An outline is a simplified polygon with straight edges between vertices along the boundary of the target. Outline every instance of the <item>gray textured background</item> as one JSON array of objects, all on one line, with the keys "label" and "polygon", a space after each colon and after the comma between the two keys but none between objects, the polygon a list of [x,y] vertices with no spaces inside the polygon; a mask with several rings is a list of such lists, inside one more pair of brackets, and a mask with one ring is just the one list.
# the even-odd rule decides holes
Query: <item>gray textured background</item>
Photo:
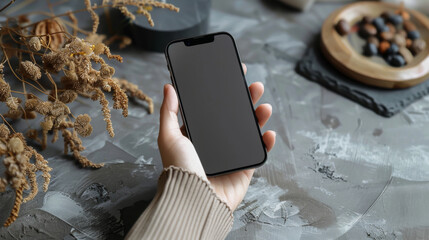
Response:
[{"label": "gray textured background", "polygon": [[[262,101],[273,104],[273,117],[264,129],[272,129],[278,132],[277,143],[265,165],[257,170],[246,197],[234,215],[235,221],[229,239],[429,239],[428,203],[429,193],[429,149],[428,145],[429,97],[423,98],[392,118],[386,119],[298,75],[293,70],[327,15],[341,5],[335,4],[316,4],[310,11],[303,14],[268,0],[219,0],[214,2],[210,20],[210,31],[228,31],[235,37],[242,59],[248,66],[247,82],[262,81],[267,89]],[[18,220],[8,228],[0,228],[0,239],[121,239],[154,195],[158,175],[162,169],[156,141],[158,129],[158,113],[162,98],[162,85],[170,81],[163,54],[145,52],[132,47],[117,52],[125,58],[124,64],[115,64],[118,77],[125,77],[136,83],[155,100],[155,114],[148,115],[144,104],[137,102],[131,104],[129,117],[125,119],[114,109],[112,115],[116,136],[112,139],[107,135],[98,104],[84,99],[76,102],[72,110],[75,115],[88,112],[93,119],[94,132],[91,137],[84,139],[85,155],[95,162],[105,162],[107,166],[98,170],[82,169],[69,157],[62,155],[62,141],[43,152],[53,169],[51,184],[47,193],[39,193],[33,201],[23,205]],[[9,191],[0,195],[0,221],[6,219],[15,195]],[[59,13],[68,10],[66,6],[57,9]],[[41,1],[32,6],[42,7]],[[23,128],[29,126],[21,123]]]}]

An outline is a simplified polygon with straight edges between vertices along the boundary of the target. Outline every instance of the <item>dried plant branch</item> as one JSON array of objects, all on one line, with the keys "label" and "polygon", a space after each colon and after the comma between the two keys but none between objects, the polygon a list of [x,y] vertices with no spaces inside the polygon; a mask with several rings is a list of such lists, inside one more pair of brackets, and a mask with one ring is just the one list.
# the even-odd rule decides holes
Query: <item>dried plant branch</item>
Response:
[{"label": "dried plant branch", "polygon": [[62,133],[64,140],[64,147],[65,153],[66,155],[68,151],[72,151],[73,155],[79,162],[82,166],[82,167],[86,167],[99,168],[103,166],[105,165],[103,164],[99,164],[93,163],[88,159],[79,153],[85,149],[82,145],[82,141],[80,139],[77,135],[75,131],[71,132],[66,129],[62,129]]},{"label": "dried plant branch", "polygon": [[[123,36],[114,36],[105,42],[105,36],[97,34],[100,19],[95,10],[102,8],[117,8],[132,19],[138,14],[146,17],[150,25],[154,25],[150,12],[153,7],[164,8],[178,12],[178,8],[170,4],[148,0],[103,0],[101,5],[92,4],[90,0],[83,0],[85,8],[53,15],[54,4],[49,4],[51,12],[32,12],[15,17],[9,17],[6,22],[0,29],[0,48],[4,55],[4,61],[0,62],[0,101],[8,110],[0,116],[4,123],[0,125],[0,155],[6,168],[4,176],[0,176],[0,193],[9,187],[15,190],[15,203],[5,226],[9,226],[18,216],[21,204],[31,200],[36,196],[39,190],[36,173],[41,172],[43,179],[43,191],[47,191],[51,177],[48,163],[41,154],[27,144],[26,138],[39,145],[44,149],[48,146],[48,139],[52,131],[51,142],[56,142],[60,135],[64,142],[64,154],[71,153],[76,161],[83,167],[98,168],[102,167],[103,163],[94,163],[80,153],[85,149],[79,137],[89,137],[92,132],[91,117],[87,114],[82,114],[75,117],[68,106],[80,96],[99,101],[108,133],[113,138],[114,131],[107,93],[111,93],[114,109],[121,109],[124,117],[128,116],[128,96],[147,102],[149,113],[153,112],[153,100],[136,86],[124,79],[114,78],[115,69],[107,63],[107,59],[123,62],[122,56],[112,54],[107,43],[118,40],[121,48],[131,43],[131,39]],[[29,129],[25,136],[14,128],[6,119],[34,119],[40,115],[40,129]],[[92,28],[89,32],[80,28],[76,14],[80,12],[89,12],[92,22]],[[44,16],[43,20],[32,22],[27,16],[33,14]],[[10,83],[17,80],[22,84],[22,90],[12,89]],[[3,72],[5,64],[12,74],[5,79]],[[38,80],[48,79],[51,86],[45,88]],[[18,65],[13,66],[12,58],[17,58]],[[128,10],[131,6],[138,10],[134,13]],[[15,26],[8,25],[11,20],[19,25]],[[15,2],[11,0],[1,11]],[[41,98],[31,92],[43,94]],[[84,40],[76,35],[83,34]]]},{"label": "dried plant branch", "polygon": [[99,21],[99,17],[95,12],[91,4],[90,0],[84,0],[86,7],[87,11],[90,13],[92,21],[93,21],[92,29],[92,33],[96,33],[97,29],[98,29]]},{"label": "dried plant branch", "polygon": [[20,186],[19,188],[15,190],[15,200],[14,205],[12,209],[11,213],[9,217],[4,224],[5,227],[7,227],[15,221],[18,217],[19,212],[22,202],[24,186]]},{"label": "dried plant branch", "polygon": [[[20,133],[15,133],[11,134],[7,126],[1,123],[0,128],[0,155],[5,156],[3,161],[6,168],[5,174],[6,178],[1,178],[0,183],[0,190],[4,191],[7,184],[11,185],[11,187],[15,189],[15,201],[14,206],[9,217],[5,222],[5,226],[9,226],[17,218],[21,204],[23,200],[23,189],[29,189],[31,190],[29,194],[24,200],[25,202],[34,198],[38,191],[36,176],[36,171],[42,171],[44,179],[44,191],[46,191],[50,181],[50,171],[52,170],[48,165],[47,161],[31,147],[27,146],[24,136]],[[35,164],[31,163],[30,160],[34,155],[35,159]]]},{"label": "dried plant branch", "polygon": [[72,12],[68,12],[68,16],[69,18],[72,23],[72,26],[71,24],[73,31],[73,36],[77,36],[78,28],[78,21],[76,17]]},{"label": "dried plant branch", "polygon": [[138,86],[130,82],[125,79],[121,79],[116,78],[112,79],[119,84],[120,88],[124,90],[128,96],[139,99],[148,103],[149,109],[149,113],[151,113],[152,114],[154,110],[154,107],[152,99],[141,90],[140,90]]},{"label": "dried plant branch", "polygon": [[10,0],[12,1],[8,1],[10,2],[8,3],[3,7],[0,9],[0,13],[1,12],[7,8],[16,1],[14,0]]}]

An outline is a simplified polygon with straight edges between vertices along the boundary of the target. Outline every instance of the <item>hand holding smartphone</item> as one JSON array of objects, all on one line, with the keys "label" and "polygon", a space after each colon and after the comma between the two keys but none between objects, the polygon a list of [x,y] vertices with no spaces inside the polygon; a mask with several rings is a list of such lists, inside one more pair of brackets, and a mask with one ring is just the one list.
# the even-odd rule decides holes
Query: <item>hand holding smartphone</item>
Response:
[{"label": "hand holding smartphone", "polygon": [[267,153],[257,120],[249,91],[245,79],[241,63],[235,43],[230,34],[222,32],[188,39],[173,41],[167,47],[165,52],[172,79],[173,86],[176,90],[179,101],[181,113],[188,137],[192,142],[200,159],[207,176],[222,174],[242,169],[258,167],[263,164],[267,157]]}]

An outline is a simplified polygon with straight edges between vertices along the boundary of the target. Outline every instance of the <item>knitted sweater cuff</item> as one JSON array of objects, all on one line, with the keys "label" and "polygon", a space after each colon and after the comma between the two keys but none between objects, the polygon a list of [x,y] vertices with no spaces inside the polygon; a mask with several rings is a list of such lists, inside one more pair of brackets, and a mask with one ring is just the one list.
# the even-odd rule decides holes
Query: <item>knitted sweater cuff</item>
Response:
[{"label": "knitted sweater cuff", "polygon": [[180,168],[172,166],[163,170],[158,182],[158,191],[151,203],[134,225],[128,234],[126,238],[132,240],[139,239],[224,239],[231,229],[233,221],[232,209],[216,195],[208,182],[199,177],[196,174]]}]

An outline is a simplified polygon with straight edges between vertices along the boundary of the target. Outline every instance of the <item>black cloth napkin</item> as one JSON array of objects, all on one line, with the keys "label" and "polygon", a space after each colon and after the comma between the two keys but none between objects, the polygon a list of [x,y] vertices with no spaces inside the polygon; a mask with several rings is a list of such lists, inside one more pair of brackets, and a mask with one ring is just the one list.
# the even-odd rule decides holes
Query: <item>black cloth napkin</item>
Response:
[{"label": "black cloth napkin", "polygon": [[331,64],[323,55],[320,48],[320,41],[315,41],[309,48],[307,52],[304,56],[298,63],[296,67],[297,72],[310,80],[316,82],[333,91],[356,102],[382,116],[387,117],[391,117],[412,103],[420,99],[429,93],[429,80],[409,88],[390,90],[369,86],[354,80],[344,75],[333,67]]}]

